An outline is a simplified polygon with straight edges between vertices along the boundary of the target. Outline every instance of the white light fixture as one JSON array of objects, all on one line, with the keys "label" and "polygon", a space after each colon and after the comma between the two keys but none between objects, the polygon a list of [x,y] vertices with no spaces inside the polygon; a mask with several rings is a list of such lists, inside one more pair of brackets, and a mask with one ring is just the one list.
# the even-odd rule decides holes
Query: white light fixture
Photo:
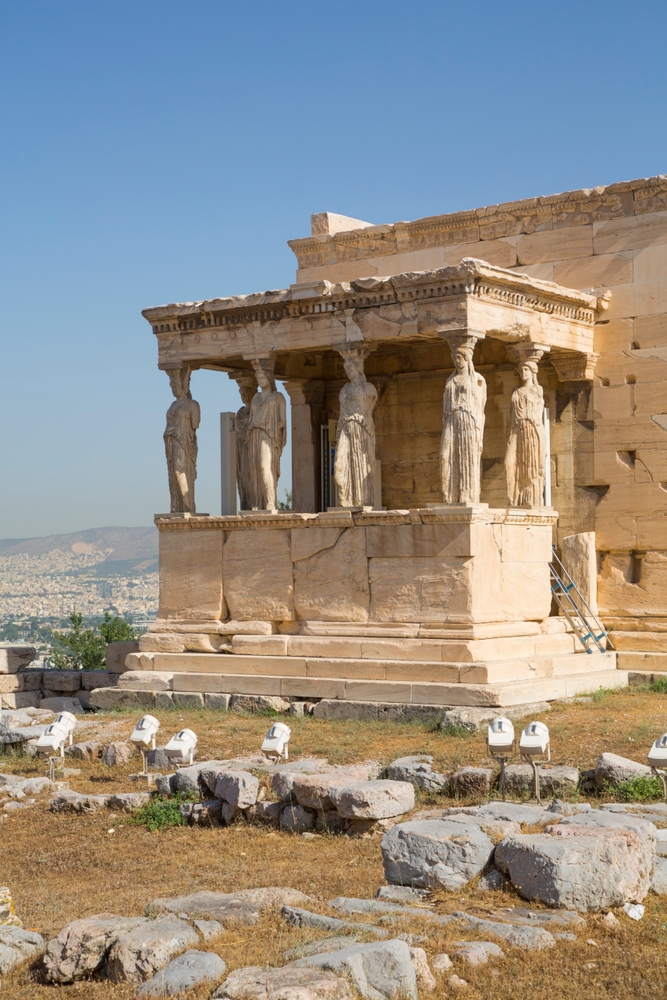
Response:
[{"label": "white light fixture", "polygon": [[69,744],[72,745],[73,741],[73,732],[77,724],[77,719],[71,712],[64,711],[59,713],[53,724],[61,726],[67,732],[69,739]]},{"label": "white light fixture", "polygon": [[261,747],[261,752],[268,758],[272,760],[277,761],[281,759],[288,760],[288,746],[291,733],[291,729],[286,725],[276,721],[267,732]]},{"label": "white light fixture", "polygon": [[186,728],[180,731],[173,737],[169,741],[164,749],[164,752],[170,761],[183,763],[186,759],[190,765],[193,763],[195,750],[198,740],[197,735],[191,730]]},{"label": "white light fixture", "polygon": [[140,719],[130,737],[130,741],[139,749],[142,755],[143,765],[141,775],[131,775],[131,780],[138,780],[141,776],[146,782],[148,779],[148,762],[149,744],[151,749],[155,750],[156,742],[155,737],[160,725],[159,719],[147,714]]},{"label": "white light fixture", "polygon": [[494,758],[500,765],[501,770],[499,788],[503,801],[505,801],[505,769],[508,758],[515,746],[515,735],[514,728],[510,720],[504,717],[499,717],[491,721],[487,729],[487,748],[490,756]]},{"label": "white light fixture", "polygon": [[664,771],[667,767],[667,733],[654,742],[648,754],[648,762],[653,773],[661,779],[663,787],[663,796],[667,801],[667,778]]},{"label": "white light fixture", "polygon": [[55,721],[49,725],[38,739],[35,745],[37,752],[49,758],[50,767],[49,776],[51,781],[55,781],[55,766],[58,759],[64,759],[64,749],[67,742],[72,746],[73,738],[73,731],[76,724],[76,718],[70,713],[64,712],[59,714]]},{"label": "white light fixture", "polygon": [[547,761],[550,761],[550,740],[548,727],[543,722],[533,721],[525,728],[520,737],[519,746],[521,757],[525,762],[530,764],[533,770],[534,792],[537,803],[541,805],[538,770],[536,761],[536,757],[547,755]]}]

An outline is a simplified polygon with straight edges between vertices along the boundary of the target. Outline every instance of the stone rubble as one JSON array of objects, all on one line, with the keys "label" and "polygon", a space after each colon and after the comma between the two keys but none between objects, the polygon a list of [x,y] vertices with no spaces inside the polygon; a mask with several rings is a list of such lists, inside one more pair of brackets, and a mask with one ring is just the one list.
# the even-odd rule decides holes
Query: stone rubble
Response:
[{"label": "stone rubble", "polygon": [[261,967],[248,967],[235,970],[212,994],[210,1000],[355,1000],[346,979],[324,969],[316,968],[300,968],[292,965],[281,968]]},{"label": "stone rubble", "polygon": [[354,944],[339,951],[306,957],[294,963],[297,968],[320,968],[347,975],[355,989],[367,1000],[378,1000],[382,998],[401,1000],[418,1000],[416,971],[411,959],[409,946],[398,938],[369,944]]},{"label": "stone rubble", "polygon": [[390,883],[424,888],[428,887],[452,890],[459,889],[481,872],[489,862],[493,853],[493,844],[487,835],[477,825],[452,822],[445,819],[400,823],[382,838],[381,847],[385,876]]},{"label": "stone rubble", "polygon": [[172,961],[151,979],[140,986],[136,993],[137,1000],[145,998],[179,997],[186,990],[203,983],[217,984],[222,980],[226,972],[226,964],[219,956],[213,953],[190,949]]},{"label": "stone rubble", "polygon": [[494,942],[480,941],[469,942],[462,941],[454,943],[452,947],[454,955],[462,960],[467,964],[471,966],[476,966],[487,963],[490,958],[505,958],[504,952]]},{"label": "stone rubble", "polygon": [[386,777],[392,780],[412,783],[416,788],[436,792],[442,792],[446,789],[449,779],[444,775],[434,771],[432,767],[433,757],[428,755],[419,755],[400,758],[392,762],[386,769]]},{"label": "stone rubble", "polygon": [[0,975],[4,975],[28,958],[32,958],[44,950],[44,941],[41,935],[35,932],[25,930],[19,926],[0,925]]}]

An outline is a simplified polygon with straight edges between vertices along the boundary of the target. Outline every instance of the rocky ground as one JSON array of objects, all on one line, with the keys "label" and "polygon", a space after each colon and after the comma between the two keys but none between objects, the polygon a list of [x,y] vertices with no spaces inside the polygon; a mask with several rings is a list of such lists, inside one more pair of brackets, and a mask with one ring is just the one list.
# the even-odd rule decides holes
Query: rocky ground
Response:
[{"label": "rocky ground", "polygon": [[[652,692],[631,691],[555,707],[542,717],[551,729],[553,766],[542,773],[550,781],[549,814],[484,806],[484,771],[461,773],[464,767],[490,768],[482,733],[430,732],[421,724],[330,723],[313,719],[290,718],[292,758],[318,758],[346,771],[346,784],[321,789],[322,775],[296,772],[303,786],[284,790],[285,779],[250,766],[270,721],[263,716],[158,711],[165,738],[186,724],[198,733],[200,762],[245,758],[250,779],[229,781],[227,764],[204,768],[205,796],[226,811],[230,826],[177,826],[153,833],[132,822],[132,803],[121,796],[138,791],[127,775],[138,767],[138,754],[126,760],[122,746],[99,757],[102,747],[127,742],[138,712],[80,717],[76,742],[98,744],[87,759],[68,758],[70,794],[44,785],[45,763],[8,751],[0,760],[0,771],[15,776],[0,788],[0,882],[10,887],[26,932],[24,963],[3,976],[3,995],[19,998],[74,997],[107,998],[164,995],[170,985],[210,977],[185,995],[194,998],[284,995],[284,989],[301,989],[300,998],[390,995],[400,987],[405,995],[517,998],[664,997],[667,993],[667,972],[661,958],[667,926],[667,897],[647,891],[646,859],[662,856],[660,803],[616,803],[608,785],[621,776],[610,758],[582,796],[572,786],[572,770],[592,769],[602,752],[643,762],[650,743],[667,727],[667,696]],[[529,861],[547,852],[550,866],[566,860],[576,877],[561,879],[550,910],[536,898]],[[78,979],[71,967],[81,968],[81,939],[100,941],[100,927],[73,923],[107,912],[116,916],[102,934],[103,979]],[[455,826],[469,838],[462,869],[451,854],[420,851],[425,826]],[[599,852],[598,874],[622,868],[625,881],[619,896],[619,880],[577,880],[570,849],[583,843]],[[644,918],[633,922],[620,905],[623,894],[644,893]],[[339,833],[318,829],[322,791],[329,795],[324,812],[340,816]],[[103,795],[96,812],[67,811],[79,797]],[[606,816],[604,837],[597,822],[578,810],[585,803]],[[248,895],[245,890],[270,886],[289,888],[292,894]],[[290,832],[286,810],[306,821],[300,833]],[[517,770],[510,798],[518,799],[527,785]],[[378,810],[395,815],[368,821],[354,812]],[[388,883],[387,879],[422,883],[410,893]],[[385,770],[393,761],[421,755],[431,755],[432,761],[402,761]],[[494,865],[488,865],[488,849],[501,842]],[[41,951],[37,932],[48,946],[44,962],[35,960]],[[563,801],[551,806],[554,791]]]}]

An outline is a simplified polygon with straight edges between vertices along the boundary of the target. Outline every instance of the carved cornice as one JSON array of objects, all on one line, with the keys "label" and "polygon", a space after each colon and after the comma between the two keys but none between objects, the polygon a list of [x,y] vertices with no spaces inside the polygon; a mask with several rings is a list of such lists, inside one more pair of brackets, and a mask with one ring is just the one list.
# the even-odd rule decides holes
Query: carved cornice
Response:
[{"label": "carved cornice", "polygon": [[298,260],[300,269],[439,247],[444,247],[530,234],[540,230],[560,228],[667,210],[667,175],[661,175],[590,189],[585,189],[479,208],[474,210],[355,230],[288,241]]},{"label": "carved cornice", "polygon": [[594,352],[586,353],[560,350],[551,352],[550,360],[561,382],[574,381],[593,381],[596,365],[600,355]]}]

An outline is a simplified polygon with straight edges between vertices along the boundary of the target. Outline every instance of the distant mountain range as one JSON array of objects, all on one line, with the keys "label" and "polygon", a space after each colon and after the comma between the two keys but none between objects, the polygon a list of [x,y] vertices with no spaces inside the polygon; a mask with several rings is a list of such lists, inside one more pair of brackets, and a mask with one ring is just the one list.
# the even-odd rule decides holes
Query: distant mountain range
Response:
[{"label": "distant mountain range", "polygon": [[[97,564],[101,567],[106,563],[126,564],[128,569],[131,564],[150,564],[158,562],[158,530],[154,527],[128,527],[110,526],[65,534],[19,539],[0,539],[0,558],[22,554],[30,556],[42,556],[54,551],[82,554],[108,550],[112,550],[104,563]],[[142,565],[141,570],[147,569],[149,565]]]}]

